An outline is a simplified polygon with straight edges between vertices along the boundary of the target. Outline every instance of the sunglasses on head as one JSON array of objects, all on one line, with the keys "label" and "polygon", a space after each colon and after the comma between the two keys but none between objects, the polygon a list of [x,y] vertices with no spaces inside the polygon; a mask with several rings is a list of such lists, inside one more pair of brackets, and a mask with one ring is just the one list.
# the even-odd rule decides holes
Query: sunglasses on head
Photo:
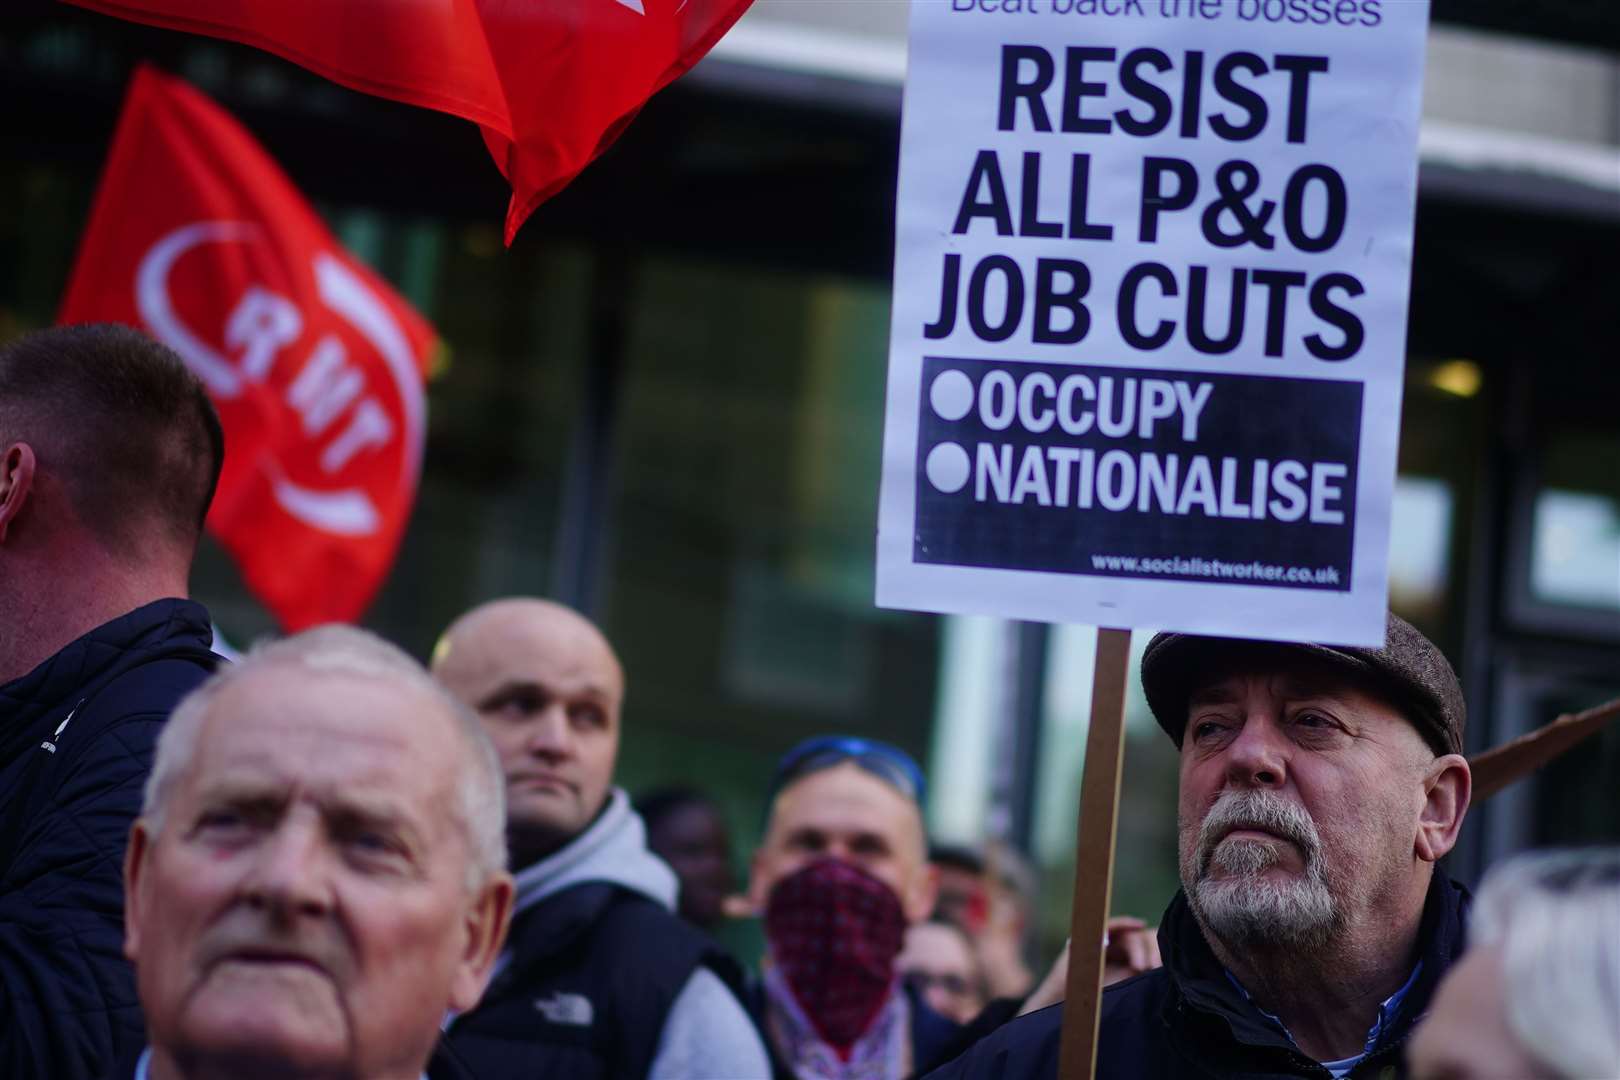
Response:
[{"label": "sunglasses on head", "polygon": [[907,753],[889,744],[856,736],[825,736],[810,739],[797,745],[780,760],[772,777],[767,800],[768,806],[785,786],[806,775],[847,762],[851,762],[894,787],[920,806],[927,792],[922,770]]}]

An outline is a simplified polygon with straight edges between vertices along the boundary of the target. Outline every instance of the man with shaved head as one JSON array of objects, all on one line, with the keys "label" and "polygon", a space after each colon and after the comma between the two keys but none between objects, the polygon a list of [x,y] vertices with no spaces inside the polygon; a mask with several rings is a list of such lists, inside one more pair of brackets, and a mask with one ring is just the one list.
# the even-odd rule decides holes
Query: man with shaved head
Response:
[{"label": "man with shaved head", "polygon": [[215,664],[209,615],[187,596],[189,572],[223,461],[222,429],[203,388],[174,352],[126,326],[84,325],[41,330],[0,346],[0,1077],[85,1077],[95,1075],[142,1041],[141,1018],[129,967],[121,955],[123,898],[119,869],[158,733],[177,701],[209,675]]},{"label": "man with shaved head", "polygon": [[781,759],[768,787],[765,836],[751,861],[749,899],[764,921],[766,953],[756,1007],[774,1055],[774,1075],[783,1080],[899,1080],[924,1068],[957,1040],[959,1030],[901,982],[897,965],[906,929],[928,918],[937,897],[938,871],[929,862],[920,802],[924,792],[923,773],[910,756],[889,744],[853,736],[825,736],[802,742]]},{"label": "man with shaved head", "polygon": [[506,784],[508,842],[518,890],[512,930],[491,988],[478,1008],[452,1022],[450,1040],[478,1076],[493,1079],[543,1076],[641,1079],[766,1077],[770,1068],[758,1035],[732,988],[741,983],[733,964],[710,940],[674,916],[677,886],[673,872],[647,850],[644,826],[612,779],[620,737],[625,676],[613,649],[592,622],[565,606],[538,598],[507,598],[482,605],[453,622],[434,649],[432,673],[478,715],[500,756]]}]

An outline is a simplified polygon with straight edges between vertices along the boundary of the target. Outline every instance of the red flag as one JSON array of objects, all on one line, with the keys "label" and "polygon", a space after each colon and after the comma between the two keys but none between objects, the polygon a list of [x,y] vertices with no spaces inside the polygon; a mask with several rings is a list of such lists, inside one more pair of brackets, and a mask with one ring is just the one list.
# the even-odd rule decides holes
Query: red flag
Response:
[{"label": "red flag", "polygon": [[649,97],[695,65],[747,9],[752,0],[330,0],[68,0],[72,3],[127,19],[230,39],[266,49],[351,88],[459,116],[479,124],[493,157],[514,190],[504,228],[508,245],[529,213],[564,186],[615,139]]},{"label": "red flag", "polygon": [[226,460],[208,526],[236,559],[249,586],[288,629],[359,617],[387,573],[416,494],[425,430],[424,374],[437,341],[433,329],[377,276],[342,249],[272,159],[234,119],[185,82],[142,67],[133,80],[59,318],[61,322],[114,321],[140,327],[173,348],[206,385],[227,434]]}]

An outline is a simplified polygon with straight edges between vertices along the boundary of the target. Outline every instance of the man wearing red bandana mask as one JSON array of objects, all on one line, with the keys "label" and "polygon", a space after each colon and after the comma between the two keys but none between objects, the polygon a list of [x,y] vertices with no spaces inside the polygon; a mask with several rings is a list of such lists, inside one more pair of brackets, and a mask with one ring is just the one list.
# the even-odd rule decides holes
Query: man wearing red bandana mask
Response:
[{"label": "man wearing red bandana mask", "polygon": [[914,762],[895,748],[863,739],[829,738],[805,742],[785,757],[773,780],[765,839],[752,860],[748,899],[763,916],[767,947],[759,1009],[778,1076],[810,1080],[898,1080],[929,1064],[958,1035],[958,1027],[903,990],[896,963],[906,928],[929,917],[937,892],[937,871],[929,862],[919,799],[923,779]]}]

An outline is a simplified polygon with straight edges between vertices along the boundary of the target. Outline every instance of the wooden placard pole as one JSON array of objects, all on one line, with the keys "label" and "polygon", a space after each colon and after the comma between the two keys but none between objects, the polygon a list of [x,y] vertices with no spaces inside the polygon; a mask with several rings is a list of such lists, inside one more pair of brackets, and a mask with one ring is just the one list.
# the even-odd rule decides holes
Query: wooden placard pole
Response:
[{"label": "wooden placard pole", "polygon": [[1470,758],[1473,781],[1473,801],[1480,802],[1558,757],[1586,738],[1596,734],[1608,723],[1620,717],[1620,698],[1578,713],[1561,715],[1548,725]]},{"label": "wooden placard pole", "polygon": [[1069,961],[1060,1050],[1060,1077],[1064,1080],[1088,1080],[1095,1075],[1104,959],[1104,939],[1113,875],[1117,816],[1124,747],[1124,714],[1130,645],[1129,629],[1099,629],[1095,660],[1092,705],[1080,793],[1075,878],[1071,915]]}]

